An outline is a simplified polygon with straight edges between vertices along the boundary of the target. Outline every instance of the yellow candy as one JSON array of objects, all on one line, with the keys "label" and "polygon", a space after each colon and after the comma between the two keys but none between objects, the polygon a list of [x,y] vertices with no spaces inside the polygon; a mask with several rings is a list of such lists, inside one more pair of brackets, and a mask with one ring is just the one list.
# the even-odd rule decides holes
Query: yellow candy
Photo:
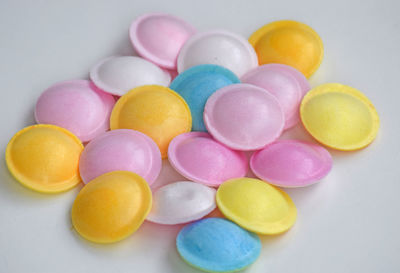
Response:
[{"label": "yellow candy", "polygon": [[288,20],[279,21],[273,22],[262,27],[252,34],[249,40],[250,44],[254,47],[257,54],[260,65],[270,63],[279,63],[289,65],[302,72],[306,77],[310,77],[317,69],[322,61],[323,55],[323,46],[322,41],[317,33],[312,28],[305,24],[299,22]]},{"label": "yellow candy", "polygon": [[152,200],[152,196],[151,191],[146,181],[141,177],[134,173],[126,171],[114,171],[102,175],[89,182],[79,193],[74,202],[71,213],[72,221],[74,227],[79,234],[88,240],[98,243],[110,243],[119,241],[125,238],[138,229],[145,219],[151,208]]},{"label": "yellow candy", "polygon": [[27,127],[16,133],[10,141],[6,149],[6,161],[8,168],[13,176],[23,185],[38,192],[53,193],[65,191],[72,188],[81,181],[78,170],[79,157],[83,149],[81,141],[74,135],[66,129],[52,125],[39,124]]},{"label": "yellow candy", "polygon": [[218,207],[225,216],[247,230],[260,234],[269,234],[267,235],[278,234],[287,231],[294,223],[296,219],[297,213],[296,207],[291,199],[286,193],[275,187],[261,180],[249,178],[236,178],[224,182],[219,188],[216,195],[216,199]]},{"label": "yellow candy", "polygon": [[192,120],[190,110],[183,98],[169,88],[156,85],[148,85],[135,88],[124,95],[118,100],[111,114],[110,125],[111,130],[118,129],[133,129],[141,132],[152,138],[158,146],[161,152],[162,158],[166,158],[169,142],[176,136],[186,132],[190,132],[192,124]]},{"label": "yellow candy", "polygon": [[376,137],[379,127],[379,117],[373,105],[366,96],[356,89],[345,85],[334,83],[321,85],[311,90],[304,98],[300,107],[300,113],[302,122],[307,131],[317,140],[321,143],[332,148],[345,151],[360,149],[371,143]]}]

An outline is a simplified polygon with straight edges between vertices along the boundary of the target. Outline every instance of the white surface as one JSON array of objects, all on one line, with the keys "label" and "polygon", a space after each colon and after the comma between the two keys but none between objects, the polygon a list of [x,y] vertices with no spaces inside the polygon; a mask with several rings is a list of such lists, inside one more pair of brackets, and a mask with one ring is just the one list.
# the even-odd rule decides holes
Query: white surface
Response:
[{"label": "white surface", "polygon": [[[7,143],[14,133],[25,126],[33,123],[33,109],[36,99],[45,88],[58,81],[77,78],[87,78],[89,68],[102,58],[117,54],[129,54],[133,51],[128,39],[128,30],[131,20],[145,12],[157,11],[170,12],[189,21],[200,30],[223,28],[248,36],[263,24],[275,19],[296,19],[311,25],[322,37],[325,47],[325,56],[322,65],[311,81],[312,86],[327,82],[339,82],[353,86],[363,91],[375,105],[381,118],[381,128],[377,140],[369,147],[359,152],[347,153],[333,152],[334,162],[333,170],[323,182],[308,188],[288,190],[298,208],[298,221],[292,230],[281,236],[262,238],[263,248],[260,259],[245,272],[252,272],[362,273],[383,272],[400,272],[400,221],[399,216],[400,162],[400,96],[398,80],[400,73],[400,18],[398,14],[400,1],[346,1],[245,1],[241,0],[165,1],[157,0],[93,1],[34,1],[2,0],[0,4],[0,42],[1,124],[1,145],[3,155]],[[0,272],[11,273],[105,272],[186,273],[198,272],[181,261],[174,247],[176,235],[180,227],[168,227],[146,223],[130,238],[118,244],[104,246],[87,243],[72,230],[69,216],[70,208],[79,188],[60,195],[41,195],[26,189],[13,180],[7,171],[2,156],[0,191]],[[160,184],[184,179],[166,165],[162,172],[163,178],[159,180]],[[293,133],[303,139],[308,139],[298,126]]]}]

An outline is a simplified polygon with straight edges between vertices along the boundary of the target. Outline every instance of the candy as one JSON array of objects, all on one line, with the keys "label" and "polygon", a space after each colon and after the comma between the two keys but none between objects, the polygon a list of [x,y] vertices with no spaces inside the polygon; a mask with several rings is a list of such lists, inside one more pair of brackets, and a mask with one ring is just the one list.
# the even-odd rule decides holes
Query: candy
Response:
[{"label": "candy", "polygon": [[162,67],[170,69],[176,69],[176,62],[179,51],[188,38],[196,32],[195,28],[180,18],[171,15],[160,13],[150,13],[138,17],[132,24],[130,28],[130,38],[133,46],[139,55],[148,60]]},{"label": "candy", "polygon": [[232,149],[243,150],[254,150],[262,148],[277,139],[281,133],[285,123],[283,111],[279,103],[276,98],[264,89],[248,84],[234,84],[222,88],[210,96],[206,104],[204,114],[204,121],[208,131],[214,138]]},{"label": "candy", "polygon": [[372,142],[376,137],[379,127],[379,117],[373,105],[366,96],[356,89],[345,85],[334,83],[324,84],[312,89],[304,98],[301,104],[300,113],[302,122],[307,131],[317,140],[321,143],[331,148],[346,151],[355,150],[363,148]]},{"label": "candy", "polygon": [[183,181],[179,182],[175,182],[162,187],[155,191],[153,195],[153,204],[152,209],[148,215],[147,220],[155,223],[172,225],[185,223],[200,219],[208,214],[216,208],[215,197],[216,190],[194,182]]},{"label": "candy", "polygon": [[236,151],[232,150],[216,141],[212,139],[209,134],[202,132],[192,132],[190,133],[182,134],[174,138],[171,142],[168,151],[168,157],[171,164],[175,170],[188,179],[210,186],[218,186],[224,181],[233,178],[245,176],[248,170],[247,158],[243,152]]},{"label": "candy", "polygon": [[220,218],[208,218],[190,224],[184,227],[179,233],[176,240],[177,249],[180,255],[187,263],[196,268],[209,272],[232,272],[241,270],[252,264],[259,257],[261,250],[261,243],[258,236],[241,228],[235,224],[228,220]]},{"label": "candy", "polygon": [[309,91],[310,86],[303,74],[294,68],[283,64],[268,64],[257,67],[245,74],[241,79],[242,83],[247,83],[255,85],[265,89],[273,95],[279,101],[285,116],[285,125],[284,129],[287,129],[295,125],[299,122],[299,107],[302,97]]},{"label": "candy", "polygon": [[141,177],[134,173],[126,171],[116,171],[104,174],[96,178],[89,183],[80,191],[73,204],[71,213],[72,223],[75,229],[81,236],[90,241],[98,243],[111,243],[119,241],[127,237],[137,230],[143,222],[151,208],[152,198],[151,191],[146,181]]},{"label": "candy", "polygon": [[92,82],[85,80],[73,80],[58,83],[52,86],[42,93],[36,104],[35,113],[36,121],[39,123],[56,125],[64,128],[75,134],[82,142],[86,142],[103,133],[109,129],[109,117],[115,102],[114,98],[110,95],[103,92],[96,87]]},{"label": "candy", "polygon": [[190,110],[184,99],[180,97],[177,93],[166,87],[155,85],[147,85],[133,89],[118,100],[112,112],[110,120],[110,127],[112,130],[117,129],[132,129],[144,133],[153,139],[160,149],[162,158],[166,158],[169,143],[176,135],[191,131],[192,123]]},{"label": "candy", "polygon": [[151,185],[159,175],[161,168],[161,157],[159,149],[152,139],[145,135],[137,131],[126,129],[118,129],[106,133],[94,139],[86,146],[81,156],[79,166],[80,174],[84,182],[87,183],[93,179],[105,173],[120,170],[130,171],[140,175]]},{"label": "candy", "polygon": [[252,34],[249,40],[250,44],[254,47],[258,56],[259,64],[276,63],[280,63],[289,65],[299,70],[308,78],[316,71],[322,61],[323,55],[323,45],[321,39],[313,29],[307,25],[299,22],[287,20],[273,22],[262,27]]},{"label": "candy", "polygon": [[181,50],[178,57],[177,64],[178,72],[181,73],[190,67],[202,64],[214,64],[222,66],[230,70],[239,77],[241,76],[258,65],[257,55],[251,45],[243,38],[231,32],[220,30],[214,30],[193,35],[184,45]]},{"label": "candy", "polygon": [[220,66],[207,64],[205,65],[200,65],[192,67],[182,73],[171,83],[170,88],[182,96],[189,105],[193,121],[192,126],[192,130],[197,131],[206,131],[203,119],[204,106],[209,96],[219,89],[230,84],[239,83],[239,79],[230,71]]},{"label": "candy", "polygon": [[312,143],[295,140],[279,140],[256,152],[252,156],[250,162],[251,169],[257,177],[274,185],[284,187],[303,187],[317,182],[328,174],[332,167],[332,159],[328,151],[322,147]]},{"label": "candy", "polygon": [[40,124],[27,127],[16,133],[10,141],[6,149],[6,162],[9,170],[14,177],[23,185],[35,191],[47,193],[55,193],[68,190],[75,186],[81,181],[78,171],[78,167],[79,157],[83,149],[83,145],[78,138],[66,129],[53,125]]},{"label": "candy", "polygon": [[287,231],[295,223],[297,212],[295,205],[291,199],[286,193],[263,181],[257,179],[247,178],[239,178],[225,181],[219,188],[216,195],[216,199],[217,205],[221,212],[228,218],[247,230],[260,234],[270,235],[277,234]]},{"label": "candy", "polygon": [[169,86],[171,78],[169,73],[161,69],[154,64],[142,58],[133,56],[118,56],[116,57],[110,57],[100,61],[90,71],[90,77],[96,86],[108,93],[119,96],[123,95],[133,88],[144,85],[156,85]]}]

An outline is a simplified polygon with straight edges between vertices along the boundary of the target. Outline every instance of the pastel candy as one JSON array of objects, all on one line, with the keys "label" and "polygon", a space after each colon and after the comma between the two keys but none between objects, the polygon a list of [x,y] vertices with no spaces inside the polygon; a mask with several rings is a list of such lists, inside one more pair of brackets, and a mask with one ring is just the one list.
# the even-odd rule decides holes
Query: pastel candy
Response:
[{"label": "pastel candy", "polygon": [[254,153],[251,158],[250,163],[251,168],[255,175],[261,179],[266,181],[274,185],[282,187],[301,187],[309,185],[319,181],[328,174],[332,167],[332,158],[328,151],[322,147],[312,143],[296,140],[279,140]]},{"label": "pastel candy", "polygon": [[310,90],[310,86],[303,74],[294,68],[283,64],[268,64],[257,67],[245,74],[241,79],[242,83],[247,83],[255,85],[265,89],[273,95],[279,101],[285,116],[285,125],[284,129],[287,129],[295,125],[300,121],[299,114],[299,109],[300,103],[304,95]]},{"label": "pastel candy", "polygon": [[254,68],[258,65],[257,55],[251,45],[242,37],[231,32],[222,30],[214,30],[195,34],[185,43],[180,52],[178,57],[177,64],[178,72],[181,73],[190,67],[202,64],[213,64],[222,66],[230,70],[239,77],[240,77],[248,71]]},{"label": "pastel candy", "polygon": [[96,86],[108,93],[119,96],[123,95],[133,88],[144,85],[156,85],[169,86],[171,78],[169,73],[161,69],[154,64],[142,58],[134,56],[118,56],[116,57],[110,57],[102,60],[95,65],[90,71],[90,77]]},{"label": "pastel candy", "polygon": [[190,265],[201,270],[209,272],[232,272],[241,270],[252,264],[259,257],[261,250],[261,242],[258,236],[241,228],[235,224],[228,220],[220,218],[208,218],[186,225],[179,233],[176,240],[177,249],[181,257]]},{"label": "pastel candy", "polygon": [[82,142],[86,142],[103,133],[109,129],[109,120],[110,114],[115,102],[114,98],[110,95],[99,90],[92,82],[85,80],[72,80],[70,81],[64,81],[53,85],[42,93],[36,104],[35,111],[35,118],[38,123],[56,125],[64,128],[75,134]]},{"label": "pastel candy", "polygon": [[210,186],[218,186],[224,181],[228,179],[245,176],[248,170],[247,158],[243,152],[232,150],[216,141],[208,134],[203,132],[192,132],[178,135],[171,142],[168,151],[168,157],[171,164],[177,172],[190,180],[195,181]]},{"label": "pastel candy", "polygon": [[138,54],[144,58],[162,67],[170,69],[176,69],[176,61],[178,54],[186,40],[196,32],[195,28],[180,18],[168,14],[158,13],[149,13],[138,17],[132,24],[130,28],[130,38],[133,46]]},{"label": "pastel candy", "polygon": [[200,65],[192,67],[178,75],[171,84],[170,88],[182,96],[188,104],[190,109],[193,121],[192,126],[192,131],[206,131],[203,119],[204,108],[207,100],[211,94],[212,94],[217,90],[228,85],[240,82],[236,75],[227,69],[220,66],[207,64],[205,65]]},{"label": "pastel candy", "polygon": [[200,219],[207,215],[216,208],[215,197],[216,190],[194,182],[184,181],[180,181],[169,184],[158,189],[153,194],[153,204],[152,209],[148,215],[147,220],[155,223],[172,225],[185,223]]},{"label": "pastel candy", "polygon": [[152,139],[140,132],[127,129],[118,129],[106,133],[92,140],[85,148],[81,156],[79,166],[80,174],[84,182],[87,183],[93,179],[105,173],[120,170],[130,171],[140,175],[151,185],[159,175],[161,168],[161,157],[159,149]]},{"label": "pastel candy", "polygon": [[218,141],[233,149],[246,151],[260,149],[276,140],[281,134],[285,123],[283,111],[277,99],[266,90],[256,86],[248,84],[234,84],[222,88],[210,96],[206,104],[204,114],[204,122],[209,133]]}]

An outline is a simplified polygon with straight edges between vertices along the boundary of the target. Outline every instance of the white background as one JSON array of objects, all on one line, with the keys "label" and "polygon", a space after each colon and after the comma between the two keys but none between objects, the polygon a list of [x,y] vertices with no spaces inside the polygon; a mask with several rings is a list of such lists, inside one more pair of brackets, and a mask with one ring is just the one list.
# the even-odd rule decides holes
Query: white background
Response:
[{"label": "white background", "polygon": [[[325,57],[320,68],[311,80],[312,87],[327,82],[337,82],[350,85],[363,91],[375,105],[381,118],[380,132],[375,142],[362,151],[345,153],[333,151],[334,165],[332,172],[319,184],[307,188],[287,190],[298,207],[298,221],[289,232],[281,236],[262,238],[263,248],[260,259],[245,272],[329,273],[360,272],[400,272],[399,202],[400,188],[400,53],[400,1],[337,0],[333,1],[269,1],[265,0],[253,1],[212,0],[192,1],[164,0],[88,1],[75,0],[61,1],[27,1],[0,0],[0,51],[1,125],[0,144],[2,155],[9,139],[20,129],[33,123],[33,108],[40,93],[51,84],[66,79],[87,78],[90,67],[100,59],[114,54],[134,54],[128,38],[128,27],[134,18],[146,12],[167,12],[184,18],[200,30],[223,28],[236,32],[246,37],[264,24],[276,19],[295,19],[309,24],[321,35],[325,48]],[[123,242],[111,245],[95,245],[81,239],[71,227],[69,212],[71,205],[80,187],[61,195],[42,195],[26,189],[13,180],[7,170],[2,156],[0,186],[0,273],[106,272],[185,273],[199,272],[181,261],[174,246],[175,237],[181,226],[169,227],[146,223],[132,236]],[[165,162],[158,185],[182,178]],[[309,139],[300,126],[285,136]]]}]

